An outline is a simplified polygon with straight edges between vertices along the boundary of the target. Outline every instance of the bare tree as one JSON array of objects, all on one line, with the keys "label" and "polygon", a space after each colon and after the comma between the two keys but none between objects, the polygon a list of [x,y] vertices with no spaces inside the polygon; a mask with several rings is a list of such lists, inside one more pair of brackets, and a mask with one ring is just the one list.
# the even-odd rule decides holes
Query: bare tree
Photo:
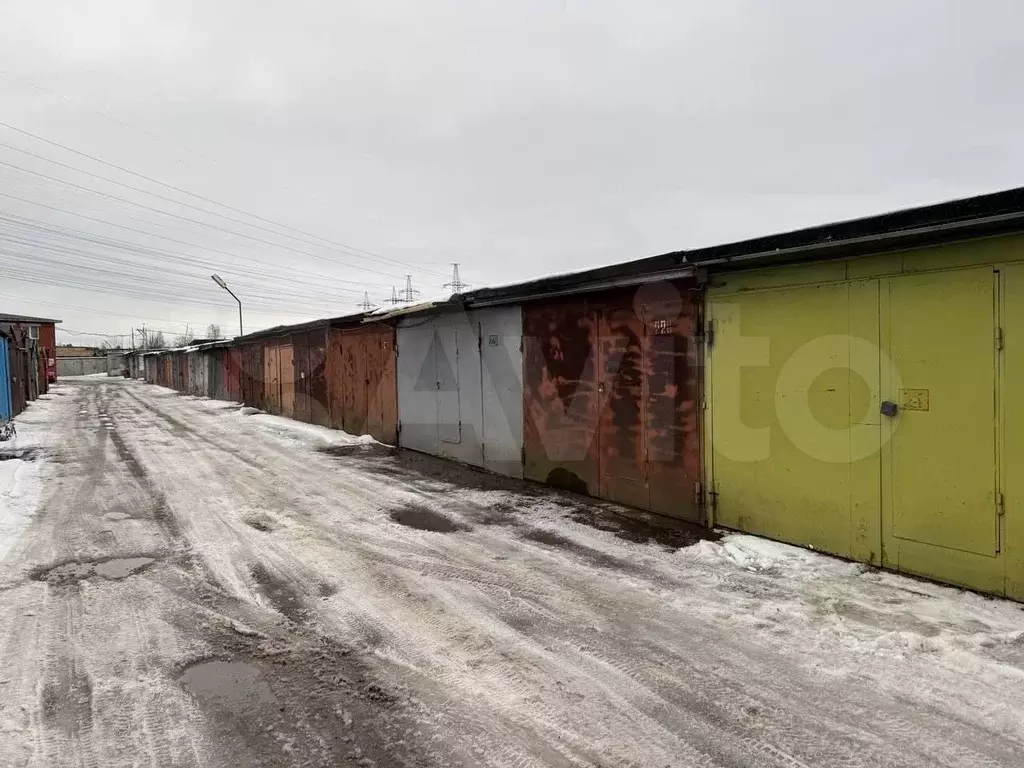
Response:
[{"label": "bare tree", "polygon": [[190,327],[187,323],[186,326],[185,331],[181,334],[177,336],[176,342],[176,346],[181,347],[185,347],[191,345],[195,338],[194,334],[190,331]]},{"label": "bare tree", "polygon": [[219,324],[209,324],[206,330],[206,339],[221,339],[221,330]]},{"label": "bare tree", "polygon": [[146,332],[143,337],[142,348],[148,350],[164,349],[166,346],[164,335],[161,331],[155,331],[153,332]]}]

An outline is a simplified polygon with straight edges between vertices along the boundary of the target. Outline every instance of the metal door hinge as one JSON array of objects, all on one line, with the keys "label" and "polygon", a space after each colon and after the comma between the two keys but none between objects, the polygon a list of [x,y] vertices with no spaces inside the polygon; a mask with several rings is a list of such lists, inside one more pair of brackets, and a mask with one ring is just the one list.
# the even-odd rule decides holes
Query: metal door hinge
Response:
[{"label": "metal door hinge", "polygon": [[996,327],[996,349],[1001,352],[1004,348],[1004,332],[1002,327]]},{"label": "metal door hinge", "polygon": [[718,505],[718,498],[719,494],[716,488],[712,487],[708,492],[709,502],[712,511],[717,511]]},{"label": "metal door hinge", "polygon": [[703,499],[702,490],[703,492],[703,487],[701,482],[696,482],[694,489],[694,498],[695,504],[699,507],[702,503]]},{"label": "metal door hinge", "polygon": [[1004,497],[1002,493],[997,493],[996,498],[996,506],[997,516],[1002,517],[1005,513],[1005,506]]}]

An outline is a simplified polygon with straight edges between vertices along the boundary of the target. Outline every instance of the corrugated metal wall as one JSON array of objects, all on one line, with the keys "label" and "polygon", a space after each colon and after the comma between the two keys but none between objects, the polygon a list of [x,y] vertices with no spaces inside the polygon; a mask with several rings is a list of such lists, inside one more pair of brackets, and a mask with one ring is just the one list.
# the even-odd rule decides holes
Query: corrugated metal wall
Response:
[{"label": "corrugated metal wall", "polygon": [[369,434],[384,443],[393,444],[397,443],[397,395],[395,373],[395,329],[384,324],[369,327],[348,329],[331,329],[327,356],[327,374],[324,382],[329,402],[330,426],[355,435]]},{"label": "corrugated metal wall", "polygon": [[690,520],[701,520],[699,491],[700,469],[699,409],[701,384],[698,333],[700,325],[699,295],[690,284],[679,284],[646,291],[609,292],[580,300],[562,300],[528,305],[524,310],[524,447],[525,477],[582,493]]},{"label": "corrugated metal wall", "polygon": [[518,306],[413,318],[400,321],[397,333],[398,354],[397,365],[399,420],[399,443],[404,447],[460,461],[513,477],[522,477],[522,313]]}]

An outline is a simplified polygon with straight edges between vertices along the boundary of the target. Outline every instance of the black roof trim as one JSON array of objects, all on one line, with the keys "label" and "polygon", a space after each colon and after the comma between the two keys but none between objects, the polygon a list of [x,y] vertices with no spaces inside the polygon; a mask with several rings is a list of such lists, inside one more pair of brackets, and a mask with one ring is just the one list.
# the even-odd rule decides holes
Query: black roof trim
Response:
[{"label": "black roof trim", "polygon": [[468,306],[496,305],[639,284],[656,280],[677,278],[698,270],[715,271],[782,263],[843,258],[959,241],[995,235],[1024,232],[1024,187],[849,220],[699,249],[681,250],[614,265],[493,288],[485,288],[465,293],[461,298]]},{"label": "black roof trim", "polygon": [[230,347],[289,335],[322,328],[339,328],[357,326],[369,321],[373,318],[365,312],[359,312],[353,314],[314,320],[299,324],[278,326],[258,331],[218,343],[214,346],[221,346]]},{"label": "black roof trim", "polygon": [[745,264],[776,261],[791,256],[798,260],[848,257],[995,235],[1024,232],[1024,187],[1005,191],[891,212],[711,247],[668,254],[700,266],[711,266],[739,261]]},{"label": "black roof trim", "polygon": [[9,323],[44,324],[60,324],[62,321],[54,319],[0,313],[0,322]]}]

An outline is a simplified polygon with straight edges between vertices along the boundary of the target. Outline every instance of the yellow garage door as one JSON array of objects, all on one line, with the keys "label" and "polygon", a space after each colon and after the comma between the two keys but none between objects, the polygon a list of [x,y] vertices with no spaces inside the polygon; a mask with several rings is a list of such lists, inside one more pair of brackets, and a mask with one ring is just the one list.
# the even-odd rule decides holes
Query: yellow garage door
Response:
[{"label": "yellow garage door", "polygon": [[880,468],[879,361],[877,345],[879,322],[879,281],[861,281],[709,295],[708,311],[715,333],[708,355],[711,482],[712,513],[717,524],[870,562],[880,562],[879,485]]},{"label": "yellow garage door", "polygon": [[1004,590],[1000,434],[1003,415],[1000,339],[1001,276],[997,267],[974,268],[780,288],[709,292],[707,310],[715,332],[708,354],[708,495],[716,524],[999,594]]},{"label": "yellow garage door", "polygon": [[888,339],[888,361],[883,389],[888,406],[883,490],[886,518],[884,526],[886,564],[896,568],[1000,592],[1003,572],[998,562],[1000,502],[997,471],[998,378],[997,374],[999,273],[990,266],[974,269],[900,276],[883,280],[883,338]]}]

